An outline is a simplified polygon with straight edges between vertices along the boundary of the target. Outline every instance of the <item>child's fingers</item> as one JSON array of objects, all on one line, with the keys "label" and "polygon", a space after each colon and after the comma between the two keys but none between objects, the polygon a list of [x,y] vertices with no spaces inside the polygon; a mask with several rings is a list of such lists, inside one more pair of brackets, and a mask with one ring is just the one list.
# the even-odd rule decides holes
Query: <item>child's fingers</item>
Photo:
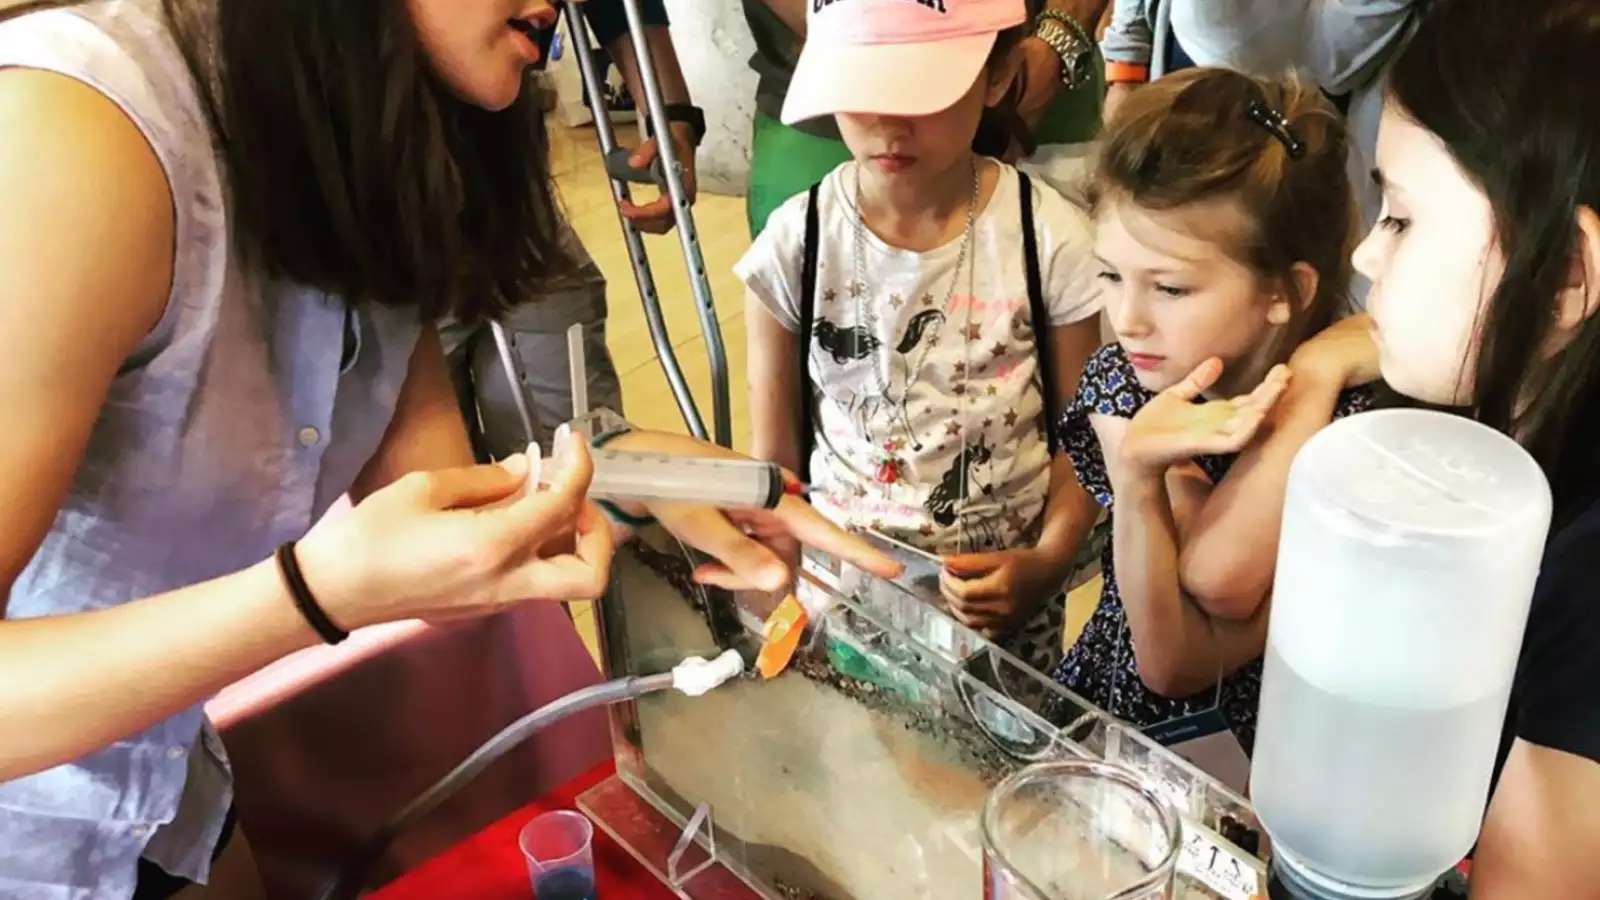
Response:
[{"label": "child's fingers", "polygon": [[944,556],[942,560],[946,571],[957,577],[968,578],[985,575],[1002,566],[1005,561],[1005,555],[1000,552],[981,552],[977,553],[953,554]]},{"label": "child's fingers", "polygon": [[979,578],[962,579],[945,570],[940,573],[941,593],[952,606],[970,611],[983,607],[1004,604],[1007,594],[1003,582],[1004,573],[996,571]]},{"label": "child's fingers", "polygon": [[947,570],[941,570],[939,577],[939,582],[941,595],[953,604],[959,604],[964,602],[969,588],[967,582],[953,575]]},{"label": "child's fingers", "polygon": [[1274,367],[1257,387],[1249,393],[1232,398],[1231,403],[1237,407],[1258,407],[1269,410],[1288,388],[1291,378],[1291,373],[1288,367],[1280,364]]},{"label": "child's fingers", "polygon": [[1209,445],[1203,452],[1209,454],[1222,454],[1238,452],[1251,442],[1265,419],[1265,410],[1257,409],[1243,409],[1219,426],[1210,439],[1204,443]]},{"label": "child's fingers", "polygon": [[1204,391],[1212,386],[1222,374],[1224,365],[1220,358],[1211,357],[1201,363],[1181,381],[1163,392],[1189,402],[1200,396]]},{"label": "child's fingers", "polygon": [[1247,395],[1251,404],[1269,408],[1278,400],[1287,389],[1291,380],[1291,372],[1287,366],[1281,364],[1274,367],[1263,381],[1251,394]]}]

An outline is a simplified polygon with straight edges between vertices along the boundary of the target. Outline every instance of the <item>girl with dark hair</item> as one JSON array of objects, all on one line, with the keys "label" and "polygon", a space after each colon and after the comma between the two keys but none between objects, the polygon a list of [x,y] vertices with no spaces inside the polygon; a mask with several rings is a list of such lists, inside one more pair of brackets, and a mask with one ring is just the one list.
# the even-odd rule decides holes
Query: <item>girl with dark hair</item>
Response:
[{"label": "girl with dark hair", "polygon": [[1491,801],[1472,871],[1474,898],[1594,897],[1600,881],[1600,486],[1600,206],[1600,90],[1583,76],[1600,56],[1600,16],[1587,0],[1539,0],[1511,7],[1468,0],[1442,0],[1392,69],[1379,135],[1376,177],[1384,197],[1383,215],[1355,256],[1356,267],[1373,280],[1371,329],[1345,329],[1309,343],[1316,365],[1295,373],[1295,388],[1278,411],[1280,433],[1325,425],[1328,395],[1344,385],[1381,376],[1393,389],[1417,401],[1453,409],[1515,437],[1540,462],[1554,491],[1555,517],[1522,643]]},{"label": "girl with dark hair", "polygon": [[[581,443],[571,448],[579,462],[548,491],[525,490],[526,458],[475,468],[432,323],[444,311],[468,320],[504,311],[563,268],[540,112],[523,90],[525,69],[540,56],[532,34],[555,18],[548,0],[94,0],[28,4],[0,18],[0,355],[0,473],[9,526],[0,545],[0,895],[17,900],[160,898],[207,878],[232,829],[227,761],[200,704],[221,687],[291,651],[375,622],[494,613],[523,598],[589,598],[605,586],[612,530],[584,496],[590,470]],[[673,507],[667,525],[751,581],[775,587],[789,577],[773,554],[715,510]],[[796,532],[859,556],[863,551],[793,497],[761,521],[740,520],[760,535]],[[256,897],[255,877],[227,857],[214,896]],[[709,453],[687,440],[634,433],[617,443]],[[342,494],[356,501],[351,513],[321,518]]]}]

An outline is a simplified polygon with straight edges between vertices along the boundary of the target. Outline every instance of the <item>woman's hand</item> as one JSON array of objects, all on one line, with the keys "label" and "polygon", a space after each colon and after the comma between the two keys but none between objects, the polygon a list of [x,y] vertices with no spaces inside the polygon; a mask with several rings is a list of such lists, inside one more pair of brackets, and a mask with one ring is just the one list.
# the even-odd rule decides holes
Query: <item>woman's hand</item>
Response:
[{"label": "woman's hand", "polygon": [[1291,371],[1283,365],[1274,367],[1256,389],[1249,394],[1228,399],[1198,403],[1193,402],[1222,375],[1223,363],[1214,357],[1200,364],[1189,376],[1151,399],[1131,420],[1119,447],[1117,471],[1132,476],[1160,476],[1173,464],[1199,455],[1236,453],[1251,441],[1267,414],[1288,385]]},{"label": "woman's hand", "polygon": [[[791,584],[802,544],[829,553],[881,577],[894,578],[904,570],[900,564],[857,537],[840,528],[799,497],[786,495],[774,509],[722,509],[702,504],[655,502],[644,505],[644,509],[679,539],[719,560],[696,569],[695,578],[702,583],[737,590],[755,588],[772,592]],[[618,438],[608,446],[637,451],[746,460],[751,458],[721,446],[680,435],[636,430]],[[793,474],[785,471],[784,478],[795,481]]]},{"label": "woman's hand", "polygon": [[833,523],[806,502],[795,496],[785,496],[776,508],[725,510],[699,504],[651,503],[649,509],[662,525],[684,542],[718,559],[697,568],[693,576],[700,583],[736,590],[752,589],[775,591],[791,585],[801,545],[821,550],[882,578],[897,578],[904,566]]},{"label": "woman's hand", "polygon": [[940,576],[941,592],[959,622],[991,639],[1003,636],[1022,624],[1042,603],[1048,601],[1066,584],[1071,559],[1063,561],[1035,547],[944,556],[945,567]]},{"label": "woman's hand", "polygon": [[[584,500],[593,469],[585,442],[574,436],[570,463],[547,491],[525,490],[529,462],[521,453],[498,464],[411,474],[372,494],[349,513],[321,521],[296,548],[309,587],[335,623],[346,629],[406,618],[438,620],[493,613],[530,598],[562,600],[594,598],[606,587],[613,547],[610,529],[599,510]],[[540,556],[540,549],[566,537],[571,551]]]},{"label": "woman's hand", "polygon": [[1291,356],[1289,365],[1297,377],[1317,379],[1338,386],[1341,390],[1376,381],[1381,377],[1378,348],[1376,341],[1373,321],[1370,315],[1361,314],[1346,318],[1330,326],[1297,347]]}]

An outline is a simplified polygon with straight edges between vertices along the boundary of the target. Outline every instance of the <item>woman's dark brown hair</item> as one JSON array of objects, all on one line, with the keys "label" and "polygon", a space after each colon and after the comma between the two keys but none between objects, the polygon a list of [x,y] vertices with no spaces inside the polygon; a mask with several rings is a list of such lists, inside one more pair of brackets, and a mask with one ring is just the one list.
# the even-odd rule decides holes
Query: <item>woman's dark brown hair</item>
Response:
[{"label": "woman's dark brown hair", "polygon": [[[234,240],[266,273],[358,301],[415,307],[425,320],[449,312],[468,320],[496,314],[530,297],[536,281],[571,267],[558,245],[560,214],[548,171],[548,148],[542,112],[529,89],[507,111],[487,112],[457,99],[432,75],[403,3],[398,0],[163,0],[167,19],[198,84],[226,167]],[[0,18],[69,3],[49,0],[8,10]]]},{"label": "woman's dark brown hair", "polygon": [[1402,112],[1440,138],[1458,165],[1484,192],[1492,208],[1505,270],[1480,315],[1471,416],[1517,438],[1539,461],[1552,485],[1559,521],[1600,489],[1600,316],[1592,316],[1558,357],[1548,361],[1540,355],[1552,326],[1555,299],[1566,283],[1577,240],[1576,214],[1581,206],[1600,212],[1600,91],[1589,74],[1600,59],[1600,10],[1583,0],[1532,0],[1512,6],[1468,0],[1446,0],[1437,5],[1391,69],[1389,96]]},{"label": "woman's dark brown hair", "polygon": [[[1281,344],[1285,352],[1333,322],[1348,305],[1356,222],[1354,199],[1346,171],[1347,137],[1341,117],[1315,87],[1295,79],[1260,80],[1229,70],[1202,68],[1182,71],[1134,91],[1105,130],[1089,195],[1092,206],[1108,198],[1125,199],[1144,209],[1167,211],[1214,199],[1233,202],[1245,225],[1226,234],[1227,253],[1262,277],[1275,279],[1290,293],[1295,312]],[[1287,142],[1250,116],[1252,105],[1279,113],[1300,150],[1293,155]],[[1302,261],[1319,273],[1314,297],[1300,297],[1290,269]]]}]

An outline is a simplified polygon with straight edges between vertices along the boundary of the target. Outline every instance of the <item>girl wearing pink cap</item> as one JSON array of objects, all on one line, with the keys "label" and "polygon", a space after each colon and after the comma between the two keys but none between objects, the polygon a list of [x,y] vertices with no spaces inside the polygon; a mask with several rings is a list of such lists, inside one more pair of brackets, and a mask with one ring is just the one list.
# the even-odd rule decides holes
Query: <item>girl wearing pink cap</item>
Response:
[{"label": "girl wearing pink cap", "polygon": [[1019,80],[1014,50],[1027,22],[1024,0],[834,0],[809,6],[806,45],[785,103],[785,122],[833,114],[854,158],[778,210],[737,269],[746,286],[755,454],[809,473],[818,507],[840,523],[871,528],[945,557],[941,589],[958,619],[991,635],[1018,635],[1020,624],[1043,612],[1012,647],[1042,667],[1060,652],[1060,602],[1056,600],[1096,511],[1048,432],[1053,410],[1063,409],[1099,336],[1088,219],[1062,197],[980,152],[1006,133]]}]

